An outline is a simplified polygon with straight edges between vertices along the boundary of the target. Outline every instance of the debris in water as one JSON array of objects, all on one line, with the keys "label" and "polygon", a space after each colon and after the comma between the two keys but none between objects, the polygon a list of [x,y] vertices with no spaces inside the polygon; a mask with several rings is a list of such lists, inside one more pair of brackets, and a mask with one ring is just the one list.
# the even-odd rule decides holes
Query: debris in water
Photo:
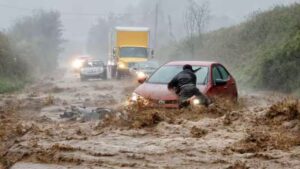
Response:
[{"label": "debris in water", "polygon": [[204,129],[196,127],[195,125],[194,128],[193,126],[190,132],[191,134],[194,138],[200,138],[208,134],[208,131]]},{"label": "debris in water", "polygon": [[61,118],[74,119],[79,119],[84,122],[85,121],[98,120],[108,117],[106,116],[110,116],[113,112],[111,109],[101,108],[84,108],[72,106],[70,110],[65,111],[64,113],[60,115]]},{"label": "debris in water", "polygon": [[241,161],[238,161],[236,162],[232,165],[226,168],[227,169],[247,169],[251,168],[247,166],[246,163]]},{"label": "debris in water", "polygon": [[279,121],[292,120],[296,118],[297,118],[300,120],[299,114],[300,116],[300,101],[298,100],[290,99],[286,99],[282,101],[275,104],[270,107],[266,115],[267,118],[275,119],[275,117],[277,121]]}]

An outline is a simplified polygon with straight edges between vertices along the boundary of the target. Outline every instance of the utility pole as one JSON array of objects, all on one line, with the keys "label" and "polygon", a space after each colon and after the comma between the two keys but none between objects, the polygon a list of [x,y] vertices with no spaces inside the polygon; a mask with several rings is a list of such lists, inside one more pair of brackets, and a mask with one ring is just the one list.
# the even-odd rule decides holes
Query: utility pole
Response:
[{"label": "utility pole", "polygon": [[168,19],[169,29],[169,35],[172,41],[176,41],[176,39],[173,33],[172,19],[170,15],[168,15]]},{"label": "utility pole", "polygon": [[154,47],[153,45],[154,51],[156,49],[157,45],[157,38],[158,24],[158,14],[159,10],[158,12],[159,8],[159,5],[157,0],[155,7],[155,17],[154,32]]}]

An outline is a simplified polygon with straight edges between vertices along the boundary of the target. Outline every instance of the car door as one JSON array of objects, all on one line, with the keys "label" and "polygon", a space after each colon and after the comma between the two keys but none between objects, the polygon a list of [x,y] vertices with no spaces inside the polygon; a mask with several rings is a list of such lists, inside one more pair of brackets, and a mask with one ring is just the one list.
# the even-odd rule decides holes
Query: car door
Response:
[{"label": "car door", "polygon": [[[235,82],[233,78],[232,79],[230,75],[228,72],[222,65],[216,64],[212,66],[212,87],[210,90],[210,94],[211,96],[224,97],[232,97],[234,94],[234,90],[235,86],[233,86]],[[225,82],[222,84],[217,84],[217,80]]]},{"label": "car door", "polygon": [[233,98],[236,97],[237,93],[236,84],[235,80],[228,72],[225,67],[221,65],[217,65],[217,69],[218,69],[221,75],[222,80],[227,81],[227,82],[223,87],[222,86],[220,90],[224,90],[221,92],[225,94],[224,95],[228,96]]},{"label": "car door", "polygon": [[224,90],[223,91],[224,86],[217,86],[216,84],[216,80],[218,79],[222,79],[222,76],[219,70],[218,69],[217,65],[213,65],[211,70],[212,72],[212,82],[211,80],[212,86],[209,92],[209,95],[213,97],[216,96],[218,96],[225,95]]}]

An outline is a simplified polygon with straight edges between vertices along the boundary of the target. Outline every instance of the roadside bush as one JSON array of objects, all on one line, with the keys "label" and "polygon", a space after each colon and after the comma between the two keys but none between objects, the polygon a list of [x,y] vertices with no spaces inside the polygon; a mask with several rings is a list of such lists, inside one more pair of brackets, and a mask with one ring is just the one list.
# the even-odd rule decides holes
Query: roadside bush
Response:
[{"label": "roadside bush", "polygon": [[0,75],[18,76],[22,76],[26,72],[24,64],[20,58],[13,52],[12,47],[7,36],[4,34],[0,32]]},{"label": "roadside bush", "polygon": [[7,36],[4,34],[0,32],[0,93],[9,92],[16,90],[22,87],[26,82],[26,77],[27,71],[25,62],[12,50],[12,47]]},{"label": "roadside bush", "polygon": [[283,91],[287,92],[291,92],[295,90],[300,88],[300,30],[296,35],[277,51],[262,62],[262,84],[269,87],[271,89]]},{"label": "roadside bush", "polygon": [[39,11],[30,16],[25,17],[17,21],[11,28],[8,33],[10,40],[14,45],[14,49],[18,54],[22,56],[23,60],[27,63],[30,69],[31,73],[47,73],[53,71],[57,66],[57,59],[59,55],[62,50],[61,45],[64,41],[62,38],[62,25],[60,19],[60,13],[53,11],[48,12],[44,11]]},{"label": "roadside bush", "polygon": [[5,33],[0,32],[0,93],[9,92],[14,91],[21,88],[36,75],[40,75],[51,72],[56,68],[58,56],[62,50],[61,45],[64,41],[62,38],[62,28],[60,20],[60,14],[57,12],[50,12],[38,11],[34,15],[25,17],[19,20]]},{"label": "roadside bush", "polygon": [[15,91],[21,89],[26,83],[26,81],[24,80],[19,79],[3,78],[0,77],[0,94],[3,93]]}]

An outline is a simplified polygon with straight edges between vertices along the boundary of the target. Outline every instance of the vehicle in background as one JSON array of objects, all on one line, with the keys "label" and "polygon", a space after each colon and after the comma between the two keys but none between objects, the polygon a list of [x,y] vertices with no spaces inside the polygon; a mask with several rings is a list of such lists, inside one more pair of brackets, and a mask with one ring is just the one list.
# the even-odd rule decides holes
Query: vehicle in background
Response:
[{"label": "vehicle in background", "polygon": [[78,56],[72,60],[72,64],[71,67],[72,65],[72,70],[77,73],[79,73],[81,68],[82,68],[82,67],[84,63],[85,62],[92,59],[91,58],[90,56],[82,55],[83,56]]},{"label": "vehicle in background", "polygon": [[108,61],[108,65],[110,69],[112,79],[113,77],[119,78],[130,75],[129,69],[137,62],[144,62],[153,56],[153,50],[150,49],[150,29],[145,27],[116,27],[113,32],[111,36],[110,43],[110,47],[112,51],[109,57]]},{"label": "vehicle in background", "polygon": [[102,61],[98,60],[88,60],[90,61],[85,61],[82,66],[80,70],[80,77],[81,81],[85,81],[89,79],[96,78],[106,79],[107,78],[107,74],[106,67]]},{"label": "vehicle in background", "polygon": [[139,62],[135,64],[134,65],[130,70],[137,78],[142,78],[144,76],[148,76],[148,77],[152,75],[160,65],[158,62],[154,61],[148,61],[144,62]]},{"label": "vehicle in background", "polygon": [[175,93],[169,91],[167,86],[174,76],[180,72],[185,64],[189,64],[192,65],[194,70],[200,68],[202,68],[196,73],[197,79],[197,86],[202,93],[211,98],[214,97],[226,97],[232,99],[236,101],[238,97],[238,94],[236,82],[234,78],[227,70],[222,64],[215,62],[191,61],[174,61],[166,64],[161,67],[148,79],[144,78],[138,79],[141,85],[136,88],[131,98],[131,102],[135,102],[138,100],[145,100],[146,106],[153,107],[178,108],[178,98]]}]

